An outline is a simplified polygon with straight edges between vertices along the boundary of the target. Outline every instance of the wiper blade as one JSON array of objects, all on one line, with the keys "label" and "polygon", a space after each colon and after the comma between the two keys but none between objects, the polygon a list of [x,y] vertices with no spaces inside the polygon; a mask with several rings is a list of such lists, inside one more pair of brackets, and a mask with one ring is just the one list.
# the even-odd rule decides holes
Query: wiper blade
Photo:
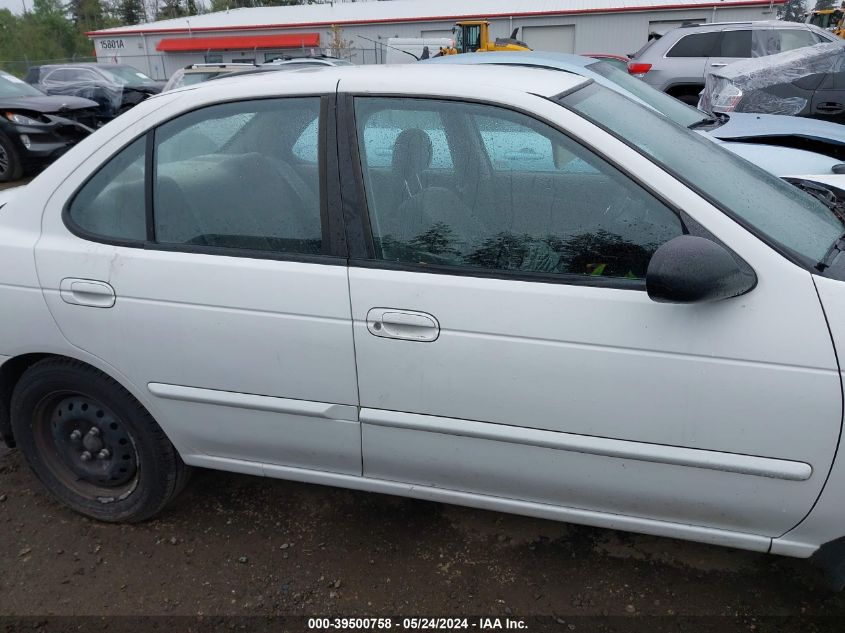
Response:
[{"label": "wiper blade", "polygon": [[688,129],[692,130],[707,126],[714,125],[721,123],[720,119],[713,117],[705,117],[700,120],[689,125]]},{"label": "wiper blade", "polygon": [[822,272],[831,266],[840,253],[845,252],[845,233],[840,238],[835,241],[828,250],[822,260],[816,263],[815,268],[820,272]]},{"label": "wiper blade", "polygon": [[818,183],[806,179],[794,178],[784,178],[785,181],[793,185],[817,199],[828,208],[845,227],[845,201],[832,190]]}]

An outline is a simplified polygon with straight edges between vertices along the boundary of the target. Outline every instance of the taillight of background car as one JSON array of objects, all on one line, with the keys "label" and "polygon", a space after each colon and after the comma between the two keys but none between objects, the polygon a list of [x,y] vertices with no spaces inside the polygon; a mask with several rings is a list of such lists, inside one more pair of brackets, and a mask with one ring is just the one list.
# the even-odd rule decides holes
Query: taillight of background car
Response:
[{"label": "taillight of background car", "polygon": [[653,64],[633,62],[633,61],[628,63],[628,73],[635,77],[642,78],[651,68]]},{"label": "taillight of background car", "polygon": [[732,84],[728,83],[713,95],[711,107],[714,113],[725,113],[734,111],[741,100],[743,96],[742,90]]}]

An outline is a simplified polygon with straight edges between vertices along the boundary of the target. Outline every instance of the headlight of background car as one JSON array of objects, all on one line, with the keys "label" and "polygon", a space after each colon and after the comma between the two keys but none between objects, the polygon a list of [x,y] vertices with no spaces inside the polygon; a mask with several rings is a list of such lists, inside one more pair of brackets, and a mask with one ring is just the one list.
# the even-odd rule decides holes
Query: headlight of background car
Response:
[{"label": "headlight of background car", "polygon": [[4,115],[6,119],[14,123],[21,125],[40,125],[45,122],[24,115],[12,112],[5,112]]},{"label": "headlight of background car", "polygon": [[721,88],[713,97],[712,104],[712,108],[713,112],[730,112],[734,110],[742,98],[743,94],[742,90],[732,84],[728,83]]}]

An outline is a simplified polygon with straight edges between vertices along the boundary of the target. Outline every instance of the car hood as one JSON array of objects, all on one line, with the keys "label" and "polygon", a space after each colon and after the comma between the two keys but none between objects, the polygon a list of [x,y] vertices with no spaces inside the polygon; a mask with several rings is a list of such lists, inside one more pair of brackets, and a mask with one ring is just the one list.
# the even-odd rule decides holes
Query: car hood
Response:
[{"label": "car hood", "polygon": [[768,137],[798,137],[845,146],[845,126],[830,122],[792,116],[769,114],[741,113],[730,113],[728,122],[711,131],[711,135],[724,140],[766,139]]},{"label": "car hood", "polygon": [[51,96],[46,95],[42,96],[0,98],[0,109],[35,111],[44,114],[59,114],[65,112],[89,108],[95,108],[99,107],[97,103],[88,99],[72,96]]},{"label": "car hood", "polygon": [[840,160],[824,155],[804,150],[785,147],[774,147],[764,144],[725,142],[713,139],[723,147],[765,170],[779,177],[783,177],[798,173],[806,174],[833,175],[834,166],[841,164]]},{"label": "car hood", "polygon": [[135,90],[151,94],[156,94],[161,92],[166,84],[166,82],[156,82],[154,83],[130,84],[123,86],[124,90]]},{"label": "car hood", "polygon": [[0,191],[0,210],[1,208],[23,190],[23,186],[14,187],[5,189]]}]

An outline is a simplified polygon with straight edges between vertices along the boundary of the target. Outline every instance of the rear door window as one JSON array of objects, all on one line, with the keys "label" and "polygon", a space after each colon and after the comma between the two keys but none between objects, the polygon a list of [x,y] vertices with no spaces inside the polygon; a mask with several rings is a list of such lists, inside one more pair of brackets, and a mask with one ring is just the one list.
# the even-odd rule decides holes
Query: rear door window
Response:
[{"label": "rear door window", "polygon": [[730,30],[723,32],[717,54],[713,55],[717,57],[736,58],[748,58],[752,56],[752,34],[750,30]]},{"label": "rear door window", "polygon": [[665,57],[681,57],[688,58],[709,57],[717,54],[721,36],[721,32],[708,32],[704,33],[695,33],[682,37],[670,50]]}]

